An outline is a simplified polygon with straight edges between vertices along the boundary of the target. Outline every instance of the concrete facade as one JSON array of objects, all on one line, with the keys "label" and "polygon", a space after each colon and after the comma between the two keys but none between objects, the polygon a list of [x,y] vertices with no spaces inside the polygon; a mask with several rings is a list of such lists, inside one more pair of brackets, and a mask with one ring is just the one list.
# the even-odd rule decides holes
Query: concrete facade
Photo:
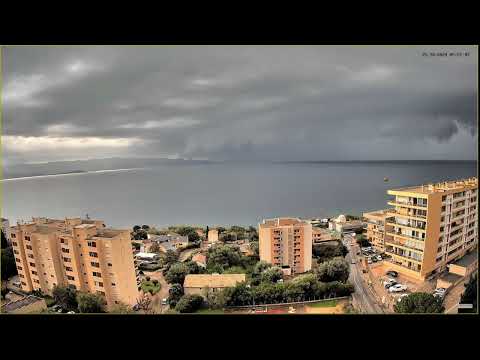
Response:
[{"label": "concrete facade", "polygon": [[478,222],[477,218],[478,186],[477,177],[467,179],[391,190],[387,192],[394,197],[387,203],[394,208],[388,211],[393,219],[387,222],[393,229],[385,233],[385,252],[392,257],[390,264],[394,270],[422,279],[444,271],[450,263],[457,261],[478,244]]},{"label": "concrete facade", "polygon": [[68,218],[61,220],[42,218],[33,218],[31,222],[11,227],[12,241],[17,268],[23,290],[27,292],[38,290],[51,295],[54,285],[75,287],[79,291],[102,294],[105,298],[108,308],[120,302],[130,305],[134,305],[138,298],[138,292],[134,261],[129,230],[106,229],[103,221],[75,218]]},{"label": "concrete facade", "polygon": [[259,226],[259,245],[260,259],[280,267],[289,266],[293,274],[302,273],[311,270],[312,266],[312,225],[305,221],[295,218],[278,218],[274,219],[266,219]]},{"label": "concrete facade", "polygon": [[388,210],[376,210],[378,211],[368,212],[363,214],[363,216],[366,220],[367,224],[367,228],[366,235],[367,239],[377,251],[383,253],[385,250],[385,233],[393,230],[393,226],[391,224],[394,218],[388,212]]}]

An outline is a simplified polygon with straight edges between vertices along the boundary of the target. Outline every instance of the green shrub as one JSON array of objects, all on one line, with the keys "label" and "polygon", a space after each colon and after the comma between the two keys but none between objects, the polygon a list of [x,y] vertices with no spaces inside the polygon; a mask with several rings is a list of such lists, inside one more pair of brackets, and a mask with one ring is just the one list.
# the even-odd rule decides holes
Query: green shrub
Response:
[{"label": "green shrub", "polygon": [[204,301],[202,296],[198,295],[184,295],[178,302],[175,307],[175,310],[179,312],[180,313],[193,313],[198,310],[202,306]]}]

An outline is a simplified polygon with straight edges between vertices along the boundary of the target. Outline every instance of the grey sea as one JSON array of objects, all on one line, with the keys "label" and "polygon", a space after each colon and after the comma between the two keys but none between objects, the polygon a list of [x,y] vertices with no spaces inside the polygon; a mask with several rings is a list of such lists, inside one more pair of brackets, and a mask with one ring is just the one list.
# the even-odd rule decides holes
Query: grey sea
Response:
[{"label": "grey sea", "polygon": [[351,162],[285,163],[214,163],[165,165],[149,168],[100,171],[74,174],[43,176],[2,180],[3,197],[2,216],[8,218],[12,224],[21,219],[27,220],[34,216],[42,216],[58,218],[88,215],[92,218],[102,219],[111,227],[130,227],[136,224],[146,224],[159,226],[176,224],[209,225],[255,225],[264,218],[282,216],[317,217],[330,217],[342,213],[359,215],[363,212],[387,207],[387,189],[476,176],[477,162],[403,161],[399,162]]}]

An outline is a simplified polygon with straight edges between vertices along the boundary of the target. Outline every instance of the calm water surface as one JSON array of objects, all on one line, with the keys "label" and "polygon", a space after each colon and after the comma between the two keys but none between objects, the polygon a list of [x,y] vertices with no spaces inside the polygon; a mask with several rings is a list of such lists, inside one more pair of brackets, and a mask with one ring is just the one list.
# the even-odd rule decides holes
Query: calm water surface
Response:
[{"label": "calm water surface", "polygon": [[[433,163],[332,163],[258,164],[211,164],[167,165],[154,168],[49,176],[7,180],[3,180],[3,201],[2,216],[8,218],[12,224],[18,219],[28,219],[32,216],[43,216],[61,218],[68,216],[83,216],[88,213],[90,217],[104,220],[109,226],[130,227],[135,224],[165,225],[176,224],[221,225],[239,224],[246,225],[258,223],[262,218],[282,216],[319,217],[333,216],[343,213],[359,214],[363,212],[388,207],[386,189],[473,176],[477,173],[476,163]],[[384,177],[391,180],[385,184]]]}]

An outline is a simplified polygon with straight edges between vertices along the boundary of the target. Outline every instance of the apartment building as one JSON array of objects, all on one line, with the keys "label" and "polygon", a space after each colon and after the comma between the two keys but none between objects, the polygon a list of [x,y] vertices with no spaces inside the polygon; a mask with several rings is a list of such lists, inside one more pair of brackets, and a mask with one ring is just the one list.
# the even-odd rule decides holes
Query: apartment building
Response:
[{"label": "apartment building", "polygon": [[55,285],[71,286],[80,291],[100,294],[105,296],[108,308],[120,302],[131,305],[136,303],[138,296],[138,292],[134,261],[129,230],[119,230],[106,228],[103,221],[77,218],[68,218],[61,220],[42,218],[33,218],[31,222],[25,223],[19,223],[11,228],[12,246],[23,291],[41,290],[44,294],[51,294]]},{"label": "apartment building", "polygon": [[275,219],[266,219],[259,226],[259,245],[260,259],[282,268],[290,267],[292,274],[301,273],[311,270],[312,264],[312,226],[309,222],[301,220],[297,218],[277,218]]},{"label": "apartment building", "polygon": [[388,212],[392,219],[386,221],[393,229],[385,232],[385,253],[391,256],[390,264],[394,270],[422,279],[446,269],[448,264],[456,261],[475,248],[478,241],[478,221],[477,217],[478,185],[477,177],[462,180],[445,182],[390,190],[386,193],[394,197],[387,203],[394,207]]},{"label": "apartment building", "polygon": [[385,250],[385,232],[393,230],[392,222],[395,218],[389,214],[388,210],[378,210],[376,211],[368,212],[363,214],[363,216],[367,222],[366,235],[368,241],[370,242],[377,252],[383,253]]}]

